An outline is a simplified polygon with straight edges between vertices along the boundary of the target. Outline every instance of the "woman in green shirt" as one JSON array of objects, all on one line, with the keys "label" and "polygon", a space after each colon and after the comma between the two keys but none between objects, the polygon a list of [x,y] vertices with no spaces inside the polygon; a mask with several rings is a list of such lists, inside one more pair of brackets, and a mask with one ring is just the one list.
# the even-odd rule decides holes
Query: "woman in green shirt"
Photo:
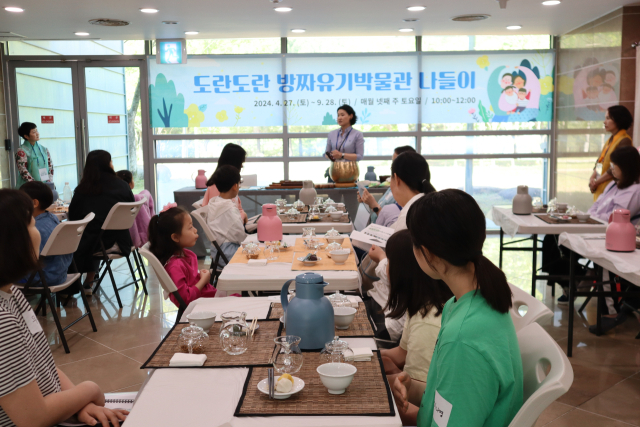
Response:
[{"label": "woman in green shirt", "polygon": [[53,182],[53,177],[54,169],[50,154],[47,148],[38,143],[40,136],[36,124],[29,122],[23,122],[18,130],[19,134],[25,141],[20,147],[15,156],[18,173],[17,182],[18,189],[23,183],[34,181]]},{"label": "woman in green shirt", "polygon": [[523,404],[523,378],[521,358],[515,330],[509,313],[512,295],[504,273],[481,254],[486,234],[485,216],[473,198],[463,191],[450,189],[426,195],[415,202],[408,212],[407,223],[414,246],[414,254],[422,270],[433,279],[444,281],[455,296],[444,305],[441,327],[425,384],[402,373],[394,381],[393,390],[399,410],[405,412],[410,403],[420,406],[417,421],[417,427],[507,427]]}]

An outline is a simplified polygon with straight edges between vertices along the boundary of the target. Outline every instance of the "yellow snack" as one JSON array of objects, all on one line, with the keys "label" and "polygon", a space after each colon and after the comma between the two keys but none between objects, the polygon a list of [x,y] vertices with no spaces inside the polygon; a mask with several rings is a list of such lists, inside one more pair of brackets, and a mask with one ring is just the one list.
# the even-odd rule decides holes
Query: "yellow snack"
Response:
[{"label": "yellow snack", "polygon": [[291,391],[293,387],[293,378],[291,375],[287,374],[283,374],[277,379],[275,387],[275,391],[282,393],[287,393]]},{"label": "yellow snack", "polygon": [[280,380],[285,378],[290,380],[292,383],[294,382],[293,377],[289,374],[285,373],[279,377],[277,381],[281,381]]}]

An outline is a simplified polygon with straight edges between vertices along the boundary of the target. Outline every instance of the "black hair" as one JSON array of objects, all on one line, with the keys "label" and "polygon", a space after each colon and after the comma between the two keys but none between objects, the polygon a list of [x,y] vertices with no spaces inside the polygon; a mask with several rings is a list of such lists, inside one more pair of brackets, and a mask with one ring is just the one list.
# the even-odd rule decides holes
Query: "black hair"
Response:
[{"label": "black hair", "polygon": [[625,189],[632,185],[640,182],[640,154],[636,148],[632,146],[617,147],[611,154],[610,158],[610,162],[613,163],[619,167],[622,173],[622,179],[617,182],[617,187],[620,189]]},{"label": "black hair", "polygon": [[184,216],[189,214],[183,209],[178,207],[174,207],[151,218],[148,229],[149,243],[149,249],[159,260],[164,266],[171,257],[177,254],[183,255],[182,248],[171,238],[172,234],[181,234],[184,223]]},{"label": "black hair", "polygon": [[98,195],[102,193],[102,186],[101,179],[104,174],[116,178],[115,172],[110,165],[111,161],[111,154],[104,150],[92,150],[87,156],[86,161],[81,180],[75,190],[76,193],[90,195]]},{"label": "black hair", "polygon": [[396,147],[394,150],[394,152],[398,155],[399,155],[406,152],[411,152],[415,153],[416,152],[415,148],[412,147],[408,145],[404,146]]},{"label": "black hair", "polygon": [[[217,165],[216,170],[222,166],[227,165],[233,166],[239,171],[241,170],[244,163],[246,159],[246,152],[242,146],[232,143],[227,143],[224,147],[219,158]],[[213,173],[205,185],[210,186],[214,185],[213,178]]]},{"label": "black hair", "polygon": [[395,233],[388,239],[386,247],[389,269],[389,280],[390,286],[388,303],[384,310],[391,310],[387,317],[397,319],[402,318],[407,312],[410,318],[418,313],[424,318],[434,307],[436,310],[436,317],[440,315],[445,304],[453,295],[448,286],[441,280],[435,280],[422,271],[414,255],[410,232],[406,229]]},{"label": "black hair", "polygon": [[517,88],[514,86],[508,86],[506,87],[501,91],[504,92],[507,90],[511,89],[512,90]]},{"label": "black hair", "polygon": [[391,168],[391,175],[395,175],[403,181],[411,190],[421,193],[427,194],[436,191],[430,182],[430,173],[428,164],[423,156],[415,152],[404,152],[397,157],[392,163]]},{"label": "black hair", "polygon": [[517,91],[520,92],[522,92],[527,93],[527,89],[525,88],[521,88]]},{"label": "black hair", "polygon": [[131,184],[133,181],[133,177],[132,173],[128,170],[121,170],[116,172],[116,176],[121,179],[125,181],[127,184]]},{"label": "black hair", "polygon": [[513,74],[511,73],[506,73],[502,75],[502,78],[506,77],[504,76],[508,76],[512,77],[512,82],[513,80]]},{"label": "black hair", "polygon": [[37,128],[37,124],[30,122],[23,122],[18,129],[19,136],[26,140],[28,139],[24,135],[29,135],[31,131],[32,130]]},{"label": "black hair", "polygon": [[616,124],[618,130],[628,130],[632,126],[633,122],[633,117],[629,111],[625,106],[619,105],[615,105],[608,108],[608,112],[609,116]]},{"label": "black hair", "polygon": [[38,259],[37,255],[39,248],[34,248],[28,229],[32,221],[33,209],[33,203],[30,197],[24,192],[11,189],[0,189],[0,226],[0,242],[4,242],[0,247],[0,286],[5,286],[16,282],[38,269]]},{"label": "black hair", "polygon": [[216,185],[216,187],[220,193],[224,193],[229,191],[232,187],[240,182],[241,178],[240,174],[238,169],[230,165],[223,165],[218,168],[214,173],[210,179],[211,183]]},{"label": "black hair", "polygon": [[481,253],[486,236],[486,223],[485,216],[473,197],[463,191],[455,189],[446,189],[439,192],[432,193],[420,198],[411,206],[407,215],[407,226],[414,246],[422,255],[425,261],[430,265],[430,261],[425,251],[457,267],[466,267],[469,263],[473,263],[477,289],[492,308],[501,313],[507,313],[512,305],[512,294],[504,273]]},{"label": "black hair", "polygon": [[39,200],[39,209],[44,210],[50,207],[53,203],[53,193],[49,186],[42,182],[36,181],[30,181],[22,185],[19,190],[25,193],[33,200]]},{"label": "black hair", "polygon": [[357,121],[357,116],[354,110],[350,105],[344,104],[338,108],[336,111],[342,110],[344,111],[348,114],[346,115],[350,115],[354,116],[350,119],[350,124],[353,126]]},{"label": "black hair", "polygon": [[588,86],[586,90],[589,91],[598,91],[598,87],[596,86]]}]

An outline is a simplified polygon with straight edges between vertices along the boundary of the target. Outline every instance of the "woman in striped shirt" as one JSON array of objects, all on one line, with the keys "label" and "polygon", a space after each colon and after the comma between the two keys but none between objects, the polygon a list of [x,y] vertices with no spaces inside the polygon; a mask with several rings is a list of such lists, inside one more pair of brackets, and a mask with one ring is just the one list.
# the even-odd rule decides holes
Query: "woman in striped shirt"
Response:
[{"label": "woman in striped shirt", "polygon": [[33,203],[27,194],[16,190],[2,189],[0,194],[0,243],[0,295],[0,427],[53,426],[75,415],[79,421],[91,425],[98,424],[119,426],[119,421],[126,418],[127,411],[111,410],[104,408],[104,395],[97,384],[89,381],[74,385],[62,371],[56,368],[45,334],[30,305],[17,287],[11,285],[37,268],[40,236],[32,216]]}]

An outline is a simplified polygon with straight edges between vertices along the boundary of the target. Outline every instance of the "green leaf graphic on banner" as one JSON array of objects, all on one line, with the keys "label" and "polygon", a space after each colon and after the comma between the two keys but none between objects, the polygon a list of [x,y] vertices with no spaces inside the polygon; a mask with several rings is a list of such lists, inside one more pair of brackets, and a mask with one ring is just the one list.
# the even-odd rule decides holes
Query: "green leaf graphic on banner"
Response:
[{"label": "green leaf graphic on banner", "polygon": [[201,104],[203,105],[199,105],[198,108],[201,112],[205,112],[207,109],[207,104]]},{"label": "green leaf graphic on banner", "polygon": [[185,107],[185,103],[184,96],[176,92],[174,81],[167,81],[165,76],[160,72],[156,77],[155,85],[153,84],[149,85],[150,110],[152,127],[188,127],[189,122],[187,114],[184,113]]},{"label": "green leaf graphic on banner", "polygon": [[478,110],[478,112],[484,123],[486,123],[490,122],[491,118],[491,114],[485,107],[482,103],[482,101],[479,101]]},{"label": "green leaf graphic on banner", "polygon": [[324,117],[322,123],[322,125],[333,125],[337,124],[336,120],[333,117],[329,112],[327,112]]}]

